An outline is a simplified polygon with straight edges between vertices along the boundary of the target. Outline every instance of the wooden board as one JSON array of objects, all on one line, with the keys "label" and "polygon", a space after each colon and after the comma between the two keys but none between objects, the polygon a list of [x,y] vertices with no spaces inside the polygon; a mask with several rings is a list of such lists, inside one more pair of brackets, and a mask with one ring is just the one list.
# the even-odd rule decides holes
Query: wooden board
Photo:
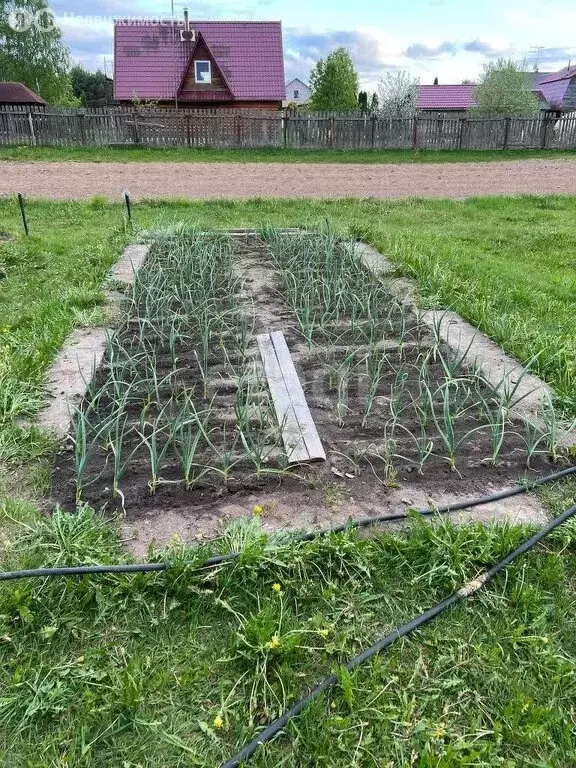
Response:
[{"label": "wooden board", "polygon": [[283,333],[275,332],[270,335],[284,378],[285,383],[291,398],[298,423],[311,460],[326,460],[326,455],[306,400],[305,394],[302,387]]},{"label": "wooden board", "polygon": [[266,375],[288,459],[290,463],[302,463],[327,459],[310,411],[283,333],[276,333],[261,335],[257,337]]}]

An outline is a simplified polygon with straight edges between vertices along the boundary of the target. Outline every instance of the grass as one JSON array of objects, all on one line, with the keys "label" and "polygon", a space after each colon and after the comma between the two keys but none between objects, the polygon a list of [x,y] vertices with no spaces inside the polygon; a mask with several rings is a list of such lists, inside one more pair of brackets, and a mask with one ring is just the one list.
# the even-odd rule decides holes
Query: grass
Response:
[{"label": "grass", "polygon": [[315,149],[311,150],[272,148],[238,149],[231,148],[213,149],[162,148],[146,147],[77,147],[71,148],[16,146],[0,146],[0,160],[60,162],[64,161],[103,162],[238,162],[247,163],[270,162],[293,163],[360,163],[364,164],[397,163],[437,163],[505,161],[529,159],[549,159],[576,158],[576,151],[570,150],[438,150],[349,150]]},{"label": "grass", "polygon": [[[397,532],[368,539],[346,533],[301,546],[287,542],[273,553],[256,519],[232,526],[220,541],[191,553],[176,541],[167,553],[150,552],[150,559],[167,558],[175,567],[164,574],[5,583],[0,590],[0,763],[15,768],[169,768],[217,766],[305,691],[381,635],[444,598],[511,550],[529,533],[523,528],[412,522],[410,537]],[[571,767],[576,763],[576,636],[576,524],[571,522],[483,591],[350,675],[339,672],[341,684],[288,727],[285,735],[259,753],[251,765],[416,768]],[[549,197],[453,202],[277,201],[137,204],[135,214],[140,227],[186,219],[201,226],[322,225],[328,216],[337,230],[361,234],[390,255],[402,270],[419,276],[423,301],[475,312],[478,292],[484,292],[484,326],[509,337],[527,359],[542,348],[539,365],[569,406],[575,393],[572,319],[576,199]],[[13,419],[33,412],[41,397],[43,373],[69,329],[82,318],[95,317],[102,303],[101,282],[128,237],[121,207],[96,200],[92,203],[30,203],[31,239],[20,238],[18,213],[13,201],[0,201],[2,227],[17,238],[0,245],[2,335],[0,341],[1,462],[13,470],[46,451],[45,438],[34,430],[20,432]],[[124,561],[119,522],[105,520],[88,509],[46,517],[25,501],[0,499],[0,566],[5,569]],[[243,551],[239,562],[212,572],[193,572],[182,563],[216,552]],[[576,482],[541,490],[541,496],[555,514],[575,502]]]},{"label": "grass", "polygon": [[[18,768],[51,766],[83,768],[217,766],[305,691],[381,635],[445,597],[515,547],[529,532],[517,527],[450,526],[413,521],[410,537],[397,533],[365,539],[346,533],[306,545],[286,544],[276,552],[266,551],[266,539],[255,520],[230,529],[220,543],[202,553],[242,548],[242,561],[216,571],[195,573],[182,565],[188,554],[177,541],[166,555],[175,568],[163,575],[118,576],[5,584],[0,593],[0,763]],[[567,768],[576,762],[576,734],[573,703],[576,692],[576,642],[572,628],[576,619],[576,527],[572,522],[482,592],[348,676],[339,672],[341,683],[288,727],[284,736],[255,756],[253,766],[407,766],[437,767],[548,766]],[[115,528],[85,508],[76,516],[39,517],[26,505],[11,503],[3,508],[10,527],[2,542],[2,566],[115,562],[123,557]]]},{"label": "grass", "polygon": [[[128,236],[122,218],[105,220],[97,202],[86,208],[89,216],[76,219],[81,211],[64,208],[47,212],[35,224],[37,235],[28,239],[20,237],[0,245],[0,493],[10,475],[1,472],[3,461],[20,462],[40,455],[51,446],[45,435],[34,429],[19,429],[15,424],[17,420],[33,415],[42,401],[44,374],[66,337],[75,326],[103,322],[101,306],[104,302],[102,284],[107,271],[116,260]],[[0,203],[3,213],[2,226],[16,232],[10,204]]]}]

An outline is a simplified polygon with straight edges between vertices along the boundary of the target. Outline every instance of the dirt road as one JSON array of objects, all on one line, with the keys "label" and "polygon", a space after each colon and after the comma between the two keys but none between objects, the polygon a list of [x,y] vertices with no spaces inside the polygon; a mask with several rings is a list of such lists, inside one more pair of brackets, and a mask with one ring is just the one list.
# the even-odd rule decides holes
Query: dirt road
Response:
[{"label": "dirt road", "polygon": [[365,165],[361,164],[203,163],[127,163],[39,162],[31,163],[0,161],[0,195],[22,192],[32,197],[63,199],[85,199],[100,194],[116,200],[125,188],[136,198],[215,198],[294,197],[328,198],[349,197],[401,198],[408,196],[464,199],[470,196],[526,193],[531,194],[561,193],[576,194],[576,159],[535,160],[476,163],[404,164]]}]

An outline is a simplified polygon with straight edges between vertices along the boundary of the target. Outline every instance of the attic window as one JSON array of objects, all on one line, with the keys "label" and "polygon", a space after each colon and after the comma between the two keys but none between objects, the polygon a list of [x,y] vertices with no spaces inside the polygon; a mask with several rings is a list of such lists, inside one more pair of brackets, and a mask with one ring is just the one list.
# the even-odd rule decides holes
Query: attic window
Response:
[{"label": "attic window", "polygon": [[300,94],[298,89],[295,89],[294,92],[294,99],[299,99],[299,96]]},{"label": "attic window", "polygon": [[195,62],[195,82],[198,84],[209,84],[212,82],[211,69],[211,62],[207,60],[200,60]]}]

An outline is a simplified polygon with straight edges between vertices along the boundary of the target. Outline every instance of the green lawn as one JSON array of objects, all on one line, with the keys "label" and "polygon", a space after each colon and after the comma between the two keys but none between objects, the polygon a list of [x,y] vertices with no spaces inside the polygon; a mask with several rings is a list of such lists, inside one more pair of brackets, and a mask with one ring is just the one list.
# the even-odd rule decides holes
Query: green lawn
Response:
[{"label": "green lawn", "polygon": [[[383,634],[450,594],[516,546],[529,533],[524,528],[413,523],[411,535],[385,534],[366,539],[348,533],[304,545],[288,544],[272,554],[256,520],[232,527],[221,541],[192,554],[175,542],[168,556],[177,566],[166,574],[7,583],[0,586],[0,764],[16,768],[214,768],[312,685]],[[576,762],[575,698],[576,694],[576,524],[570,523],[478,595],[362,667],[290,725],[285,735],[259,754],[251,765],[400,768],[571,768]],[[337,228],[366,238],[419,280],[424,303],[458,309],[527,361],[540,351],[539,369],[557,388],[566,407],[576,413],[576,382],[573,310],[576,273],[575,197],[471,200],[465,201],[270,201],[136,204],[134,213],[139,228],[184,219],[202,226],[227,227],[259,224],[321,226],[328,217]],[[36,430],[21,431],[14,420],[34,412],[41,398],[44,371],[72,326],[101,321],[102,279],[129,237],[122,207],[96,199],[92,204],[30,202],[31,239],[23,238],[15,201],[0,200],[0,228],[16,238],[0,245],[0,460],[0,567],[5,569],[126,560],[118,527],[87,510],[48,517],[14,497],[42,491],[47,467],[31,460],[45,455],[50,445]],[[181,561],[217,551],[245,551],[239,563],[208,573],[185,570]],[[541,497],[555,515],[575,502],[576,481],[543,490]]]},{"label": "green lawn", "polygon": [[36,161],[134,162],[221,162],[344,163],[434,163],[506,161],[539,158],[553,159],[576,158],[576,151],[535,150],[507,151],[491,150],[414,151],[410,150],[337,150],[323,149],[309,150],[270,148],[248,149],[205,149],[129,147],[125,148],[99,147],[55,148],[51,147],[5,146],[0,148],[0,160]]},{"label": "green lawn", "polygon": [[[74,326],[98,324],[102,319],[102,283],[107,271],[117,259],[128,237],[121,217],[106,218],[107,212],[94,206],[82,209],[64,206],[50,209],[30,207],[34,235],[28,239],[18,235],[13,241],[3,242],[1,231],[18,234],[19,225],[12,203],[0,199],[0,489],[20,484],[20,474],[6,469],[5,462],[16,463],[42,455],[50,445],[45,436],[36,429],[21,429],[15,425],[16,420],[33,415],[42,401],[44,372]],[[34,488],[46,485],[46,470],[42,465],[33,473],[27,472],[27,479]]]},{"label": "green lawn", "polygon": [[[381,635],[444,598],[516,546],[529,532],[516,527],[430,525],[415,522],[410,535],[385,534],[366,540],[345,533],[323,541],[266,552],[257,524],[232,528],[217,548],[226,551],[240,547],[246,552],[241,562],[206,574],[183,570],[181,560],[192,555],[176,544],[167,555],[177,567],[165,574],[10,583],[0,589],[0,763],[13,768],[216,767],[303,693]],[[350,675],[341,673],[341,685],[313,705],[287,729],[285,735],[255,756],[253,766],[401,767],[436,768],[543,766],[570,768],[576,763],[574,704],[576,693],[576,526],[572,522],[483,591]],[[3,507],[11,527],[2,542],[4,566],[116,562],[123,556],[114,527],[88,512],[42,519],[20,503]]]}]

